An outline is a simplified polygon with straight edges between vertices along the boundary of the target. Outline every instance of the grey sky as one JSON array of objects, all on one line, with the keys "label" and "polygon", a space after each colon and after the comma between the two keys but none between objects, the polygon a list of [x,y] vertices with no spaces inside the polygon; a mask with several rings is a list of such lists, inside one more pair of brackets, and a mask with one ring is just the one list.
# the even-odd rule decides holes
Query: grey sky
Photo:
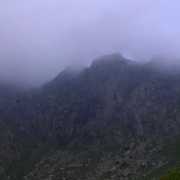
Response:
[{"label": "grey sky", "polygon": [[17,83],[28,83],[32,85],[36,85],[51,79],[56,75],[67,65],[74,62],[82,62],[86,65],[99,56],[116,52],[120,52],[129,58],[140,60],[147,60],[157,54],[162,54],[176,58],[180,57],[180,10],[180,0],[0,0],[0,79]]}]

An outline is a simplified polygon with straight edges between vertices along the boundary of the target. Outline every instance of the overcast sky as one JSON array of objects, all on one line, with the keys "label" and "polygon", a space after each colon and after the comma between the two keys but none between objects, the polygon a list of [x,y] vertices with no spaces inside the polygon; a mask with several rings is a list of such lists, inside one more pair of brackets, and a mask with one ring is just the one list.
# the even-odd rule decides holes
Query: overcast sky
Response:
[{"label": "overcast sky", "polygon": [[78,62],[82,62],[87,65],[94,59],[102,55],[116,52],[120,52],[127,57],[138,60],[147,60],[157,54],[161,54],[175,58],[180,57],[180,0],[0,0],[0,79],[17,83],[21,83],[33,85],[38,85],[53,78],[66,66],[71,63]]}]

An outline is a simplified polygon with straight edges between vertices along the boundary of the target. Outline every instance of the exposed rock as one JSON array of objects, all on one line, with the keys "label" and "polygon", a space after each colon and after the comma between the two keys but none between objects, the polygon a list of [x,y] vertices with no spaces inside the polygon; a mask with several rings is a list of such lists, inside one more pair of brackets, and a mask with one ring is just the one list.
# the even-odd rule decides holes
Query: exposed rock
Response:
[{"label": "exposed rock", "polygon": [[[86,162],[77,160],[78,156],[74,155],[68,151],[57,151],[53,156],[40,158],[32,171],[22,175],[26,179],[41,178],[54,179],[51,174],[56,172],[61,178],[70,179],[75,174],[74,169],[81,169],[84,173],[91,165],[95,166],[83,178],[87,176],[92,180],[95,176],[102,177],[106,175],[110,178],[115,179],[119,177],[110,174],[117,170],[122,179],[127,179],[133,177],[143,177],[142,169],[147,169],[153,165],[155,169],[162,166],[167,162],[159,157],[159,159],[151,163],[152,157],[165,151],[164,145],[161,140],[163,137],[178,134],[180,122],[180,75],[179,71],[166,73],[152,67],[152,64],[142,64],[138,62],[128,60],[117,54],[96,59],[89,68],[73,69],[69,68],[60,73],[55,79],[38,89],[30,92],[17,92],[7,96],[0,96],[0,161],[4,162],[22,153],[24,149],[28,149],[31,155],[36,154],[41,145],[50,142],[54,143],[60,147],[70,149],[75,147],[97,150],[103,149],[110,150],[116,149],[120,152],[105,154],[108,156],[95,156],[94,162],[92,157],[88,157]],[[4,169],[0,169],[1,174],[5,173]],[[176,139],[171,142],[174,145]],[[22,155],[18,160],[22,160]],[[5,175],[7,180],[9,175]]]},{"label": "exposed rock", "polygon": [[130,150],[128,150],[128,151],[124,153],[124,156],[130,155],[132,151]]}]

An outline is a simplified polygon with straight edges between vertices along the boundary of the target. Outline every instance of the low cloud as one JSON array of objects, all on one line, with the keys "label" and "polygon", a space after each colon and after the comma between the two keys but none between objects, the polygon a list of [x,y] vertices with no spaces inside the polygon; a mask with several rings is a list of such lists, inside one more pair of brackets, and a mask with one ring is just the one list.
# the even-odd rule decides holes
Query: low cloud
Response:
[{"label": "low cloud", "polygon": [[90,0],[35,0],[1,0],[0,7],[0,79],[12,82],[33,85],[38,85],[51,79],[61,71],[66,65],[76,62],[81,62],[88,65],[92,60],[104,54],[108,54],[116,52],[120,52],[124,55],[133,59],[140,60],[148,60],[157,54],[162,54],[166,56],[179,59],[180,55],[179,46],[180,48],[180,36],[179,32],[180,24],[179,20],[180,14],[180,2],[177,0],[172,1],[168,0],[153,0],[149,1],[145,0]]}]

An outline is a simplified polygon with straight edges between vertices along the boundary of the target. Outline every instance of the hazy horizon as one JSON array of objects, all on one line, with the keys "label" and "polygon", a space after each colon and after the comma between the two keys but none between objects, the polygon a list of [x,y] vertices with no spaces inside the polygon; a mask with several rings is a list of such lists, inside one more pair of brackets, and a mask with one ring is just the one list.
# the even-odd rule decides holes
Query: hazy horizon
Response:
[{"label": "hazy horizon", "polygon": [[179,33],[180,24],[179,20],[180,14],[180,2],[177,0],[153,0],[149,1],[145,0],[89,0],[37,0],[39,1],[31,0],[1,0],[0,6],[0,80],[21,84],[33,86],[39,85],[53,78],[63,69],[70,64],[78,62],[78,63],[89,64],[93,60],[105,54],[109,54],[117,52],[130,59],[139,60],[148,60],[159,54],[169,57],[180,59],[180,31]]}]

